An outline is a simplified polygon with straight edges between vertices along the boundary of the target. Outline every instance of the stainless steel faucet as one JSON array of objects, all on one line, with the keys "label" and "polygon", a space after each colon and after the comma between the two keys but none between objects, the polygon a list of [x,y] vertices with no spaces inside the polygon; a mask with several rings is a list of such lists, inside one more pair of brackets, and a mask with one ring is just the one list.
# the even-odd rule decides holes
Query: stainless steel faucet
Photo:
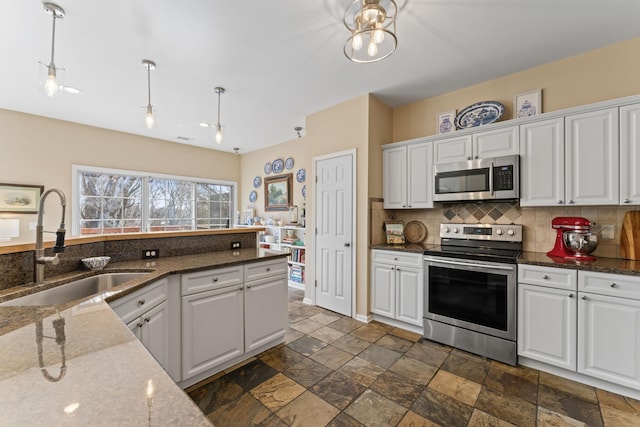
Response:
[{"label": "stainless steel faucet", "polygon": [[[45,264],[50,263],[54,265],[59,263],[58,253],[64,252],[65,248],[64,243],[66,230],[65,229],[65,220],[66,198],[64,194],[60,189],[52,188],[45,191],[41,197],[38,212],[36,232],[35,265],[35,269],[34,280],[36,284],[44,283],[44,272]],[[60,225],[56,232],[56,241],[53,250],[55,256],[51,257],[44,256],[43,229],[43,225],[44,203],[47,197],[50,193],[57,193],[60,199],[62,215]]]}]

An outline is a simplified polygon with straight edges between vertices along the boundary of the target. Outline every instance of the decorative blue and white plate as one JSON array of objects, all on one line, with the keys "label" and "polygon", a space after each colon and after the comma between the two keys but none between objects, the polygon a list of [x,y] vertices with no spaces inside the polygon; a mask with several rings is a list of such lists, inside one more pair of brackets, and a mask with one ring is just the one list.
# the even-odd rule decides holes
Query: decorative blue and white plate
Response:
[{"label": "decorative blue and white plate", "polygon": [[249,196],[249,201],[253,203],[254,202],[257,200],[257,192],[252,190]]},{"label": "decorative blue and white plate", "polygon": [[282,159],[277,159],[273,161],[271,166],[272,168],[273,173],[278,173],[282,172],[284,168],[284,164]]},{"label": "decorative blue and white plate", "polygon": [[306,186],[305,184],[302,188],[302,194],[305,199],[306,197]]},{"label": "decorative blue and white plate", "polygon": [[256,176],[253,181],[253,185],[255,189],[256,188],[260,187],[262,180],[260,176]]},{"label": "decorative blue and white plate", "polygon": [[290,157],[285,160],[285,167],[287,170],[291,170],[294,166],[294,159]]},{"label": "decorative blue and white plate", "polygon": [[492,123],[500,119],[504,113],[505,109],[504,105],[496,101],[483,101],[469,106],[460,111],[456,116],[454,122],[457,129],[464,129]]},{"label": "decorative blue and white plate", "polygon": [[300,183],[305,182],[306,178],[306,171],[303,167],[302,169],[299,169],[296,174],[296,181]]},{"label": "decorative blue and white plate", "polygon": [[272,166],[270,162],[269,162],[265,164],[264,169],[265,174],[270,174],[272,170]]}]

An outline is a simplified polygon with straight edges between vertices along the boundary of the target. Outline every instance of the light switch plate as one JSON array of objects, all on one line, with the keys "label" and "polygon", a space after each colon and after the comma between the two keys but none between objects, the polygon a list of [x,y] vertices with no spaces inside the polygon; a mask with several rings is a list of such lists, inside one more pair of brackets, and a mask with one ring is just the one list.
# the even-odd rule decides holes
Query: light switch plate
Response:
[{"label": "light switch plate", "polygon": [[602,239],[609,240],[613,240],[615,237],[615,225],[613,224],[603,224],[601,228],[600,234],[601,234]]}]

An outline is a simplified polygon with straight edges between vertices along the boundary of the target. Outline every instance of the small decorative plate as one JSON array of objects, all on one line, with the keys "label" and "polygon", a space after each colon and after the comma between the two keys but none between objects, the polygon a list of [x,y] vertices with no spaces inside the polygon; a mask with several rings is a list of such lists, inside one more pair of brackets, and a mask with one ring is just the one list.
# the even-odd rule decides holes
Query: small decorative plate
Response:
[{"label": "small decorative plate", "polygon": [[306,178],[306,171],[303,167],[302,169],[299,169],[296,174],[296,181],[300,183],[305,182]]},{"label": "small decorative plate", "polygon": [[282,159],[277,159],[273,161],[271,166],[274,173],[279,173],[283,171],[284,165]]},{"label": "small decorative plate", "polygon": [[270,174],[272,170],[272,166],[270,162],[269,162],[265,164],[264,169],[265,174]]},{"label": "small decorative plate", "polygon": [[422,222],[416,221],[410,221],[405,225],[404,230],[405,240],[410,243],[422,243],[427,236],[427,231],[426,227]]},{"label": "small decorative plate", "polygon": [[305,184],[302,188],[302,195],[305,199],[306,197],[306,186]]},{"label": "small decorative plate", "polygon": [[481,125],[485,125],[495,122],[501,118],[504,113],[505,109],[504,105],[496,101],[483,101],[466,107],[457,114],[454,121],[456,128],[461,129],[469,128]]},{"label": "small decorative plate", "polygon": [[287,170],[291,170],[294,166],[294,159],[290,157],[285,160],[285,167]]},{"label": "small decorative plate", "polygon": [[260,187],[262,180],[260,176],[256,176],[253,181],[253,185],[255,189],[256,188]]},{"label": "small decorative plate", "polygon": [[249,201],[253,203],[254,202],[257,200],[257,192],[252,190],[249,196]]}]

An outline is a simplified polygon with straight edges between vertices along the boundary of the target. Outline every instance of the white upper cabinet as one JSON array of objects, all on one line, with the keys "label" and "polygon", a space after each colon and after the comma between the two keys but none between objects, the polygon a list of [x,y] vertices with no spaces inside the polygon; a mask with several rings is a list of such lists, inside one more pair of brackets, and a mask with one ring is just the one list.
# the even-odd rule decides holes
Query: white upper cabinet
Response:
[{"label": "white upper cabinet", "polygon": [[497,157],[516,154],[519,154],[519,139],[518,126],[495,129],[461,136],[442,139],[434,141],[434,162],[437,164],[464,161],[475,159]]},{"label": "white upper cabinet", "polygon": [[565,121],[565,192],[567,205],[617,205],[619,201],[619,148],[618,125],[618,108],[607,109],[566,116]]},{"label": "white upper cabinet", "polygon": [[620,204],[631,204],[636,205],[640,204],[640,104],[636,104],[620,107]]},{"label": "white upper cabinet", "polygon": [[473,155],[472,140],[472,136],[470,135],[454,137],[434,141],[434,163],[438,164],[471,160]]},{"label": "white upper cabinet", "polygon": [[564,205],[565,193],[564,118],[557,118],[538,122],[527,123],[520,126],[520,140],[521,206],[541,206]]},{"label": "white upper cabinet", "polygon": [[398,147],[383,150],[383,185],[384,209],[433,208],[432,190],[433,176],[433,154],[431,141],[422,143],[414,143]]}]

